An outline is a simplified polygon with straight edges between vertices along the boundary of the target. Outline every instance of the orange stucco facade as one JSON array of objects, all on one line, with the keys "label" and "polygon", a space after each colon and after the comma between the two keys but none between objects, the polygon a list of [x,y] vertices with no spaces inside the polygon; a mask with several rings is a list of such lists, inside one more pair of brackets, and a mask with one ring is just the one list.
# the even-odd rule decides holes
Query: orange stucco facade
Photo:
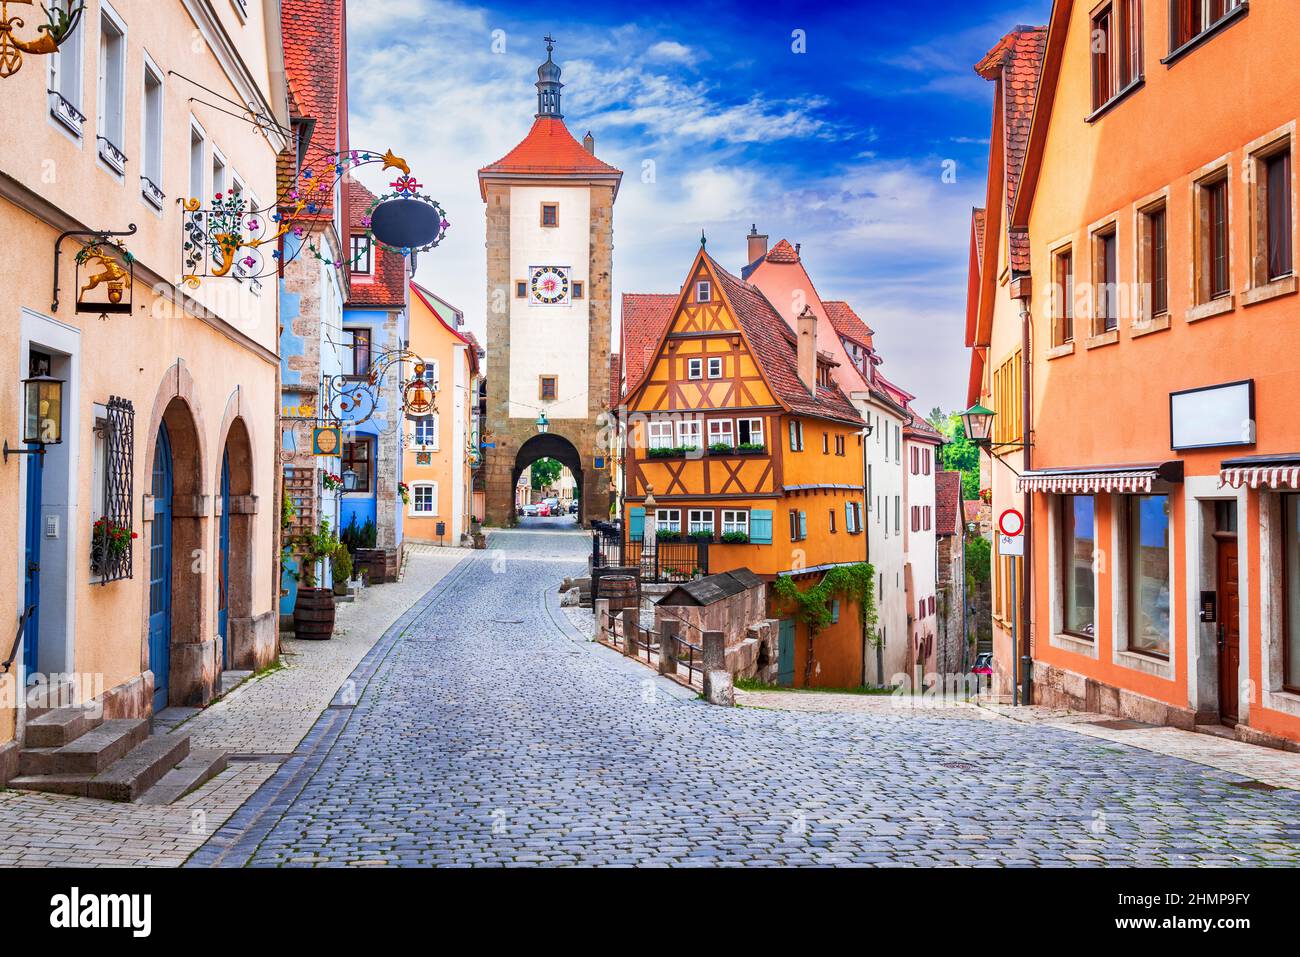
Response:
[{"label": "orange stucco facade", "polygon": [[[1144,3],[1138,75],[1117,94],[1098,104],[1090,39],[1095,6],[1061,0],[1054,6],[1021,187],[1009,225],[1029,231],[1031,359],[1027,377],[1032,401],[1029,501],[1032,512],[1032,645],[1036,699],[1183,725],[1221,723],[1237,727],[1239,736],[1300,740],[1300,696],[1294,680],[1294,628],[1285,607],[1296,595],[1283,558],[1296,533],[1283,520],[1297,490],[1294,473],[1260,470],[1300,457],[1295,393],[1300,351],[1300,299],[1296,295],[1294,170],[1274,162],[1294,149],[1300,90],[1290,39],[1300,33],[1300,4],[1242,3],[1191,43],[1174,43],[1168,3]],[[1092,523],[1093,574],[1072,563],[1070,521]],[[1066,588],[1094,592],[1086,626],[1075,620]],[[1099,469],[1137,480],[1138,487],[1095,478]],[[990,371],[1015,344],[1010,335],[987,361]],[[1074,296],[1062,292],[1065,263],[1073,268]],[[1072,491],[1090,498],[1081,506],[1065,496]]]}]

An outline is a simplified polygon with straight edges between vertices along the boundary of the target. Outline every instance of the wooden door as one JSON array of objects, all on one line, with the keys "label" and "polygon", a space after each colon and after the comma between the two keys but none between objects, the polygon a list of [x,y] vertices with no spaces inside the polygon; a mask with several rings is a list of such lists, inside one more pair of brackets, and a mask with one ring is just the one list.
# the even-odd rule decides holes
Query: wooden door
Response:
[{"label": "wooden door", "polygon": [[794,686],[794,665],[796,624],[794,620],[788,619],[780,622],[778,637],[778,664],[777,685],[785,687]]},{"label": "wooden door", "polygon": [[1240,661],[1238,544],[1235,538],[1218,540],[1218,596],[1219,696],[1221,721],[1229,725],[1236,725],[1239,712]]}]

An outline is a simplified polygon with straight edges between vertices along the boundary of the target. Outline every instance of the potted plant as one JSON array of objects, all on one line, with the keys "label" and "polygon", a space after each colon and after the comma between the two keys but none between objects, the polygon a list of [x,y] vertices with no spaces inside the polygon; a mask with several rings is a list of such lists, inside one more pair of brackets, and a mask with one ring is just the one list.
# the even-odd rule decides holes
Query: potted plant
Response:
[{"label": "potted plant", "polygon": [[696,542],[711,542],[713,539],[713,533],[708,530],[700,529],[689,533],[689,540]]},{"label": "potted plant", "polygon": [[323,485],[326,491],[335,491],[343,489],[343,482],[341,476],[328,472],[322,472],[322,479]]},{"label": "potted plant", "polygon": [[766,448],[764,443],[742,442],[737,446],[736,451],[741,454],[760,454],[764,452]]},{"label": "potted plant", "polygon": [[94,574],[103,574],[114,565],[130,550],[132,541],[138,536],[130,528],[107,517],[103,517],[93,523],[91,543],[91,567]]},{"label": "potted plant", "polygon": [[676,530],[659,530],[656,535],[656,540],[660,542],[679,542],[681,539],[681,532]]},{"label": "potted plant", "polygon": [[723,533],[721,540],[722,543],[731,544],[749,544],[749,537],[747,533],[736,531],[732,531]]},{"label": "potted plant", "polygon": [[317,564],[332,557],[339,547],[339,541],[332,531],[328,520],[322,520],[317,532],[300,535],[294,542],[299,560],[299,585],[293,613],[296,638],[312,640],[328,640],[332,635],[335,618],[334,594],[332,587],[317,587]]},{"label": "potted plant", "polygon": [[348,587],[352,576],[353,566],[351,555],[346,546],[340,541],[331,556],[331,565],[333,589],[335,596],[345,596],[348,592]]},{"label": "potted plant", "polygon": [[711,455],[726,455],[733,454],[734,450],[734,446],[730,443],[726,442],[716,442],[709,445],[708,450]]},{"label": "potted plant", "polygon": [[991,504],[993,497],[993,492],[991,488],[985,488],[980,490],[979,495],[981,501],[986,504]]},{"label": "potted plant", "polygon": [[398,493],[403,505],[409,506],[410,502],[410,489],[406,482],[399,482],[397,486]]}]

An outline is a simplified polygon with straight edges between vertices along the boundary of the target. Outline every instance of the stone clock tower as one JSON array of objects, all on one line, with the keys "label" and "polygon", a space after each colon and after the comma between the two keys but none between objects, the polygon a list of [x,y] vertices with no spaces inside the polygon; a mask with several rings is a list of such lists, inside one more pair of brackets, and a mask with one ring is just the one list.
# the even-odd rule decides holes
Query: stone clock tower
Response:
[{"label": "stone clock tower", "polygon": [[[547,59],[537,70],[537,110],[531,130],[505,157],[479,170],[480,193],[486,204],[488,404],[486,444],[486,522],[493,525],[509,524],[514,514],[515,484],[524,469],[539,458],[552,457],[569,467],[579,481],[582,521],[608,518],[610,469],[602,416],[609,408],[611,323],[612,215],[622,172],[596,158],[590,132],[580,144],[564,125],[559,67],[552,59],[553,41],[547,37]],[[550,427],[542,432],[538,423],[543,414]]]}]

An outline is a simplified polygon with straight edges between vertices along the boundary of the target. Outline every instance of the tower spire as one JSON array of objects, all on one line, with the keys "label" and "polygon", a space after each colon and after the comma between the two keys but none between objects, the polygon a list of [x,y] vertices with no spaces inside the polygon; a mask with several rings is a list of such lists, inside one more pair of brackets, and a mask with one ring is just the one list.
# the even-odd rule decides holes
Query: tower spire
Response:
[{"label": "tower spire", "polygon": [[560,80],[561,70],[552,58],[554,40],[549,34],[543,38],[546,43],[547,59],[538,69],[538,79],[536,83],[538,94],[538,109],[535,116],[539,118],[545,116],[563,120],[561,109],[561,90],[564,85]]}]

